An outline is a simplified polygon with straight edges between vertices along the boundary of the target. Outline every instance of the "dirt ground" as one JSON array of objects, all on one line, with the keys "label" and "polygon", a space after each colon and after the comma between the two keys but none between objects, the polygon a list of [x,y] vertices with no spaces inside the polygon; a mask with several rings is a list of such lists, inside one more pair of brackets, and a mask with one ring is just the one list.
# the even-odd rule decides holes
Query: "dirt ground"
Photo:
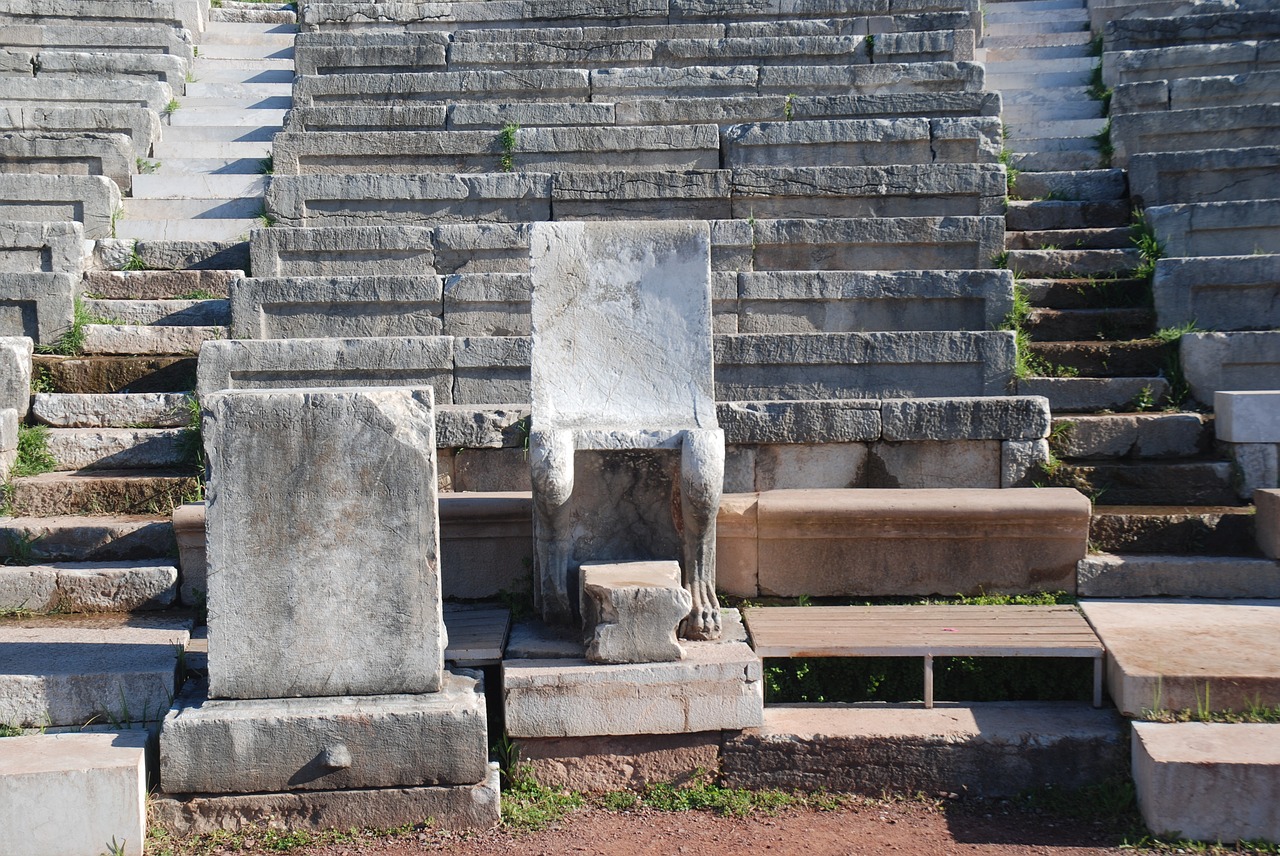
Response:
[{"label": "dirt ground", "polygon": [[[596,807],[580,808],[557,823],[534,833],[504,829],[461,835],[427,831],[310,845],[289,850],[305,856],[402,856],[443,851],[460,856],[596,854],[650,856],[685,854],[748,854],[776,856],[826,856],[830,854],[969,854],[989,856],[1053,856],[1134,853],[1134,848],[1121,846],[1134,821],[1079,821],[1015,808],[1006,803],[878,802],[843,806],[830,811],[792,807],[772,813],[757,812],[745,817],[724,817],[702,811],[660,812],[646,807],[618,812]],[[251,845],[249,849],[211,850],[206,853],[280,852],[278,847],[260,851]]]}]

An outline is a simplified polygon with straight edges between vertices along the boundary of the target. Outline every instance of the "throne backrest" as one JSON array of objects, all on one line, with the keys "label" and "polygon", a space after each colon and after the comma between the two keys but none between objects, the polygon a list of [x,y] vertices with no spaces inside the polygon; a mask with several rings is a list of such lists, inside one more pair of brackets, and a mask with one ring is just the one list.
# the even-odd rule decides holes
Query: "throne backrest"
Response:
[{"label": "throne backrest", "polygon": [[532,404],[536,429],[667,429],[712,428],[717,425],[714,396],[709,226],[703,221],[625,221],[534,223],[531,236],[532,312]]}]

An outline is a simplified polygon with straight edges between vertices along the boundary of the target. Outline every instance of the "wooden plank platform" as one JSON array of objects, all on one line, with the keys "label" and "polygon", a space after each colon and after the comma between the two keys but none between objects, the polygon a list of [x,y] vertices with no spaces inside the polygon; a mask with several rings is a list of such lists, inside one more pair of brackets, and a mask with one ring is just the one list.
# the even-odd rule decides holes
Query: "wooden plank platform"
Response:
[{"label": "wooden plank platform", "polygon": [[473,667],[500,664],[510,628],[510,612],[507,608],[475,607],[447,603],[444,608],[444,620],[448,635],[448,643],[444,658],[459,667]]},{"label": "wooden plank platform", "polygon": [[1002,606],[928,605],[918,606],[828,607],[766,607],[743,610],[744,618],[757,654],[762,657],[923,657],[925,664],[924,706],[933,707],[933,657],[1088,657],[1094,659],[1094,706],[1100,706],[1104,647],[1080,612],[1072,606]]}]

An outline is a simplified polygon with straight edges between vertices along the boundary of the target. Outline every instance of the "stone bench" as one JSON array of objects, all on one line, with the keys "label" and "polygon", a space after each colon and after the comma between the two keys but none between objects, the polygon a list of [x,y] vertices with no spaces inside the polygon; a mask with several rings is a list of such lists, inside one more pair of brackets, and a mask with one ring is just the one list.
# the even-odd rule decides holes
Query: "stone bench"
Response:
[{"label": "stone bench", "polygon": [[150,154],[152,145],[160,136],[160,120],[156,111],[142,107],[93,108],[83,107],[62,107],[48,108],[35,106],[19,107],[0,106],[0,132],[24,131],[38,133],[95,134],[121,134],[130,140],[131,158],[144,157]]},{"label": "stone bench", "polygon": [[1123,114],[1156,111],[1178,111],[1205,108],[1267,104],[1280,100],[1280,71],[1263,70],[1231,75],[1148,81],[1117,86],[1113,92],[1110,111],[1113,118]]},{"label": "stone bench", "polygon": [[436,276],[372,276],[356,277],[245,278],[232,283],[229,290],[231,311],[231,335],[236,338],[261,339],[318,338],[352,338],[441,335],[443,325],[442,281]]},{"label": "stone bench", "polygon": [[106,238],[111,236],[115,217],[121,204],[120,190],[114,182],[104,176],[0,174],[0,220],[59,221],[74,221],[82,224],[85,238]]},{"label": "stone bench", "polygon": [[0,220],[0,271],[21,273],[36,272],[81,274],[85,252],[83,228],[79,222],[45,222]]},{"label": "stone bench", "polygon": [[0,47],[32,49],[38,53],[41,49],[56,50],[87,50],[152,54],[157,53],[173,55],[189,59],[193,58],[193,47],[191,35],[187,30],[163,25],[141,25],[129,27],[100,26],[76,24],[58,25],[18,24],[9,22],[0,33]]},{"label": "stone bench", "polygon": [[295,79],[293,89],[293,107],[330,106],[370,106],[382,104],[404,104],[416,102],[467,101],[494,99],[521,101],[588,101],[591,94],[588,73],[581,70],[550,70],[536,75],[509,71],[425,72],[409,74],[359,74],[303,75]]},{"label": "stone bench", "polygon": [[1270,146],[1136,154],[1129,159],[1128,168],[1130,194],[1134,204],[1147,207],[1184,202],[1221,202],[1271,199],[1280,195],[1280,146]]},{"label": "stone bench", "polygon": [[153,81],[168,84],[177,95],[184,93],[191,60],[178,55],[122,52],[91,52],[42,49],[37,56],[38,70],[37,79],[101,79]]},{"label": "stone bench", "polygon": [[0,99],[0,107],[48,108],[55,107],[110,107],[115,108],[142,107],[162,113],[173,98],[173,91],[166,83],[110,79],[85,79],[39,78],[7,78]]},{"label": "stone bench", "polygon": [[1167,256],[1247,255],[1262,253],[1280,253],[1280,198],[1257,200],[1176,204],[1147,208],[1147,220],[1164,246]]},{"label": "stone bench", "polygon": [[353,173],[494,173],[508,166],[530,172],[610,168],[717,169],[720,165],[719,139],[715,125],[688,125],[671,127],[662,126],[543,128],[522,128],[514,132],[512,149],[504,149],[501,134],[490,131],[393,131],[360,135],[319,132],[277,134],[273,146],[273,164],[277,175],[327,173],[344,176]]},{"label": "stone bench", "polygon": [[1280,132],[1280,104],[1256,104],[1243,106],[1209,107],[1195,109],[1122,114],[1112,118],[1111,139],[1114,148],[1113,162],[1120,166],[1128,166],[1132,155],[1267,146],[1272,145]]},{"label": "stone bench", "polygon": [[195,0],[101,0],[90,5],[74,0],[54,0],[50,2],[38,2],[34,0],[0,0],[0,16],[22,24],[81,25],[128,27],[161,23],[195,32],[203,31],[205,18],[203,6]]},{"label": "stone bench", "polygon": [[910,217],[867,219],[800,219],[756,220],[752,227],[752,257],[754,270],[830,270],[979,269],[990,266],[992,258],[1003,250],[1004,222],[1003,217]]},{"label": "stone bench", "polygon": [[1102,63],[1104,84],[1111,87],[1138,82],[1231,75],[1280,68],[1280,40],[1251,40],[1175,46],[1129,51],[1115,51],[1104,53]]},{"label": "stone bench", "polygon": [[953,118],[933,119],[912,118],[908,119],[842,119],[771,122],[729,126],[722,133],[725,166],[854,166],[925,163],[998,163],[1002,142],[1000,122],[993,118]]},{"label": "stone bench", "polygon": [[1179,347],[1182,368],[1194,398],[1210,407],[1217,391],[1274,390],[1280,375],[1280,330],[1254,332],[1221,332],[1188,334],[1181,337]]},{"label": "stone bench", "polygon": [[1108,50],[1119,51],[1139,50],[1185,44],[1231,41],[1247,38],[1280,38],[1280,13],[1275,10],[1262,10],[1254,11],[1235,10],[1198,14],[1185,14],[1162,18],[1142,18],[1108,22],[1103,33]]},{"label": "stone bench", "polygon": [[120,134],[77,134],[42,132],[0,132],[0,173],[34,173],[60,175],[102,175],[112,180],[125,193],[130,189],[137,156],[129,138]]},{"label": "stone bench", "polygon": [[1170,258],[1157,260],[1152,286],[1158,328],[1181,327],[1194,323],[1198,327],[1222,331],[1280,328],[1280,255],[1210,256],[1194,258]]}]

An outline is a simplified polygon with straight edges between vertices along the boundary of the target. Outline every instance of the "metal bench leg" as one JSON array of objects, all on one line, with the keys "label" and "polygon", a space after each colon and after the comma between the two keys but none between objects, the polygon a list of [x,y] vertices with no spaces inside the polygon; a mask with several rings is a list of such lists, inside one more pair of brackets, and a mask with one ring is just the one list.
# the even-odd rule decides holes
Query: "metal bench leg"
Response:
[{"label": "metal bench leg", "polygon": [[934,687],[933,656],[927,653],[924,657],[924,708],[929,709],[934,706]]}]

